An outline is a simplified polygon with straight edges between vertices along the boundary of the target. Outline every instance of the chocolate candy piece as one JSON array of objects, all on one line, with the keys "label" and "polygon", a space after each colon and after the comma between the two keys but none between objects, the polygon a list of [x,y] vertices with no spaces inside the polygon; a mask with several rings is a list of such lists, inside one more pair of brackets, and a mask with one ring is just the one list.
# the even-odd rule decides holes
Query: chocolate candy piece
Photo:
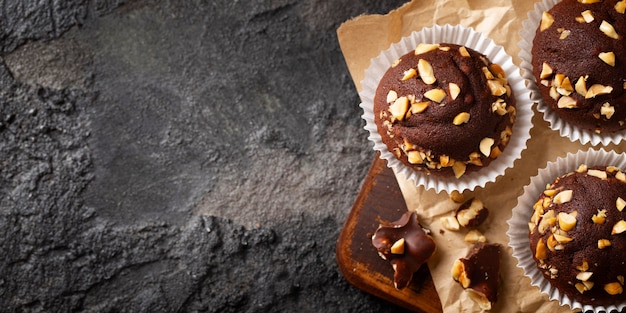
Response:
[{"label": "chocolate candy piece", "polygon": [[456,213],[456,217],[460,225],[464,227],[474,228],[480,226],[487,218],[489,214],[489,210],[483,205],[482,201],[476,198],[471,198],[465,202],[457,209]]},{"label": "chocolate candy piece", "polygon": [[500,260],[501,250],[499,244],[476,243],[468,253],[467,258],[461,258],[454,263],[451,273],[454,279],[460,283],[469,294],[470,298],[478,304],[483,309],[490,310],[492,306],[497,300],[498,289],[500,280]]},{"label": "chocolate candy piece", "polygon": [[434,253],[436,249],[436,245],[434,241],[422,227],[419,223],[416,212],[406,212],[400,219],[391,223],[381,224],[372,237],[372,243],[382,258],[389,261],[395,271],[394,276],[394,286],[398,289],[403,289],[409,284],[413,275]]}]

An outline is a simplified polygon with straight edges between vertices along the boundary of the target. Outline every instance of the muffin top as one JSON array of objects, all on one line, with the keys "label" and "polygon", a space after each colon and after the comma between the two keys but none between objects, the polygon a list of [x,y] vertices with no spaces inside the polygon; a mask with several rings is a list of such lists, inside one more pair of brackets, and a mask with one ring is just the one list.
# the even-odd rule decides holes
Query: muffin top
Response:
[{"label": "muffin top", "polygon": [[563,0],[548,11],[543,13],[541,22],[536,32],[531,53],[532,57],[533,74],[546,104],[562,119],[576,127],[598,133],[619,131],[626,128],[626,90],[626,52],[623,39],[626,34],[626,1],[610,0]]},{"label": "muffin top", "polygon": [[539,269],[547,280],[558,290],[583,304],[606,305],[626,301],[626,293],[622,291],[626,274],[626,201],[626,174],[615,167],[589,167],[581,165],[576,171],[563,175],[547,186],[533,207],[534,211],[529,224],[530,248]]},{"label": "muffin top", "polygon": [[407,166],[429,173],[460,177],[466,172],[485,166],[499,155],[508,143],[511,134],[516,112],[514,98],[504,72],[499,65],[491,63],[486,56],[466,47],[453,44],[442,43],[438,44],[420,44],[415,50],[404,55],[389,68],[380,81],[374,99],[374,114],[379,134],[390,151]]}]

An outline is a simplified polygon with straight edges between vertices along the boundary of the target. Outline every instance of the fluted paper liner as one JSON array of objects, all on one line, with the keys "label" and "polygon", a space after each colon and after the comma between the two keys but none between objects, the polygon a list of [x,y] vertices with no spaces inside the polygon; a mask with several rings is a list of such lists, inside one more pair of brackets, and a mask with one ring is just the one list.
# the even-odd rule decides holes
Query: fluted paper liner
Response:
[{"label": "fluted paper liner", "polygon": [[[413,182],[418,186],[423,186],[427,189],[433,189],[437,192],[443,191],[450,192],[454,190],[460,191],[471,190],[477,187],[484,187],[487,183],[495,181],[497,177],[503,175],[506,169],[512,167],[515,160],[521,157],[521,153],[526,147],[526,142],[530,137],[529,132],[532,126],[532,105],[528,89],[525,88],[524,81],[519,72],[519,68],[513,64],[512,59],[505,51],[503,47],[495,44],[492,40],[470,28],[466,28],[459,25],[454,26],[448,25],[442,26],[436,25],[421,30],[401,39],[398,43],[392,44],[390,48],[384,51],[377,57],[371,60],[371,64],[365,73],[365,79],[361,82],[362,88],[360,95],[362,101],[360,105],[364,112],[362,117],[366,122],[365,129],[370,133],[369,140],[374,143],[374,149],[380,152],[381,158],[387,160],[387,165]],[[374,121],[373,100],[380,80],[392,63],[403,55],[415,49],[419,43],[427,43],[431,44],[448,43],[463,45],[473,49],[487,56],[491,62],[498,64],[503,68],[516,100],[517,114],[516,120],[513,126],[513,133],[508,144],[501,155],[492,161],[489,165],[472,172],[466,173],[460,178],[431,175],[413,169],[405,165],[392,154],[382,140]]]},{"label": "fluted paper liner", "polygon": [[607,132],[598,134],[592,131],[581,129],[562,119],[545,103],[533,74],[532,57],[532,50],[534,37],[541,20],[542,13],[550,9],[562,0],[545,0],[535,4],[534,10],[528,13],[528,18],[522,22],[522,28],[520,32],[522,39],[518,44],[520,48],[519,56],[522,60],[520,64],[522,71],[522,76],[526,79],[528,88],[531,92],[531,99],[537,103],[537,110],[543,114],[543,119],[549,123],[551,129],[559,132],[562,137],[585,144],[590,143],[595,146],[599,145],[618,144],[626,137],[626,130],[611,133]]},{"label": "fluted paper liner", "polygon": [[626,171],[626,154],[622,153],[609,152],[602,150],[596,150],[580,151],[576,153],[570,153],[565,157],[560,158],[553,162],[548,163],[546,167],[539,170],[537,175],[531,178],[530,184],[524,187],[524,192],[518,199],[517,206],[513,209],[512,216],[508,221],[509,227],[507,234],[509,238],[509,245],[513,250],[513,255],[518,261],[518,266],[524,270],[526,276],[531,279],[531,284],[537,287],[552,300],[559,301],[561,305],[566,305],[574,309],[581,309],[585,312],[610,312],[614,310],[620,311],[626,307],[626,303],[608,306],[599,306],[583,305],[562,293],[548,282],[538,268],[533,258],[528,236],[529,232],[528,224],[533,213],[533,206],[548,183],[552,183],[556,178],[575,170],[582,164],[589,166],[615,166]]}]

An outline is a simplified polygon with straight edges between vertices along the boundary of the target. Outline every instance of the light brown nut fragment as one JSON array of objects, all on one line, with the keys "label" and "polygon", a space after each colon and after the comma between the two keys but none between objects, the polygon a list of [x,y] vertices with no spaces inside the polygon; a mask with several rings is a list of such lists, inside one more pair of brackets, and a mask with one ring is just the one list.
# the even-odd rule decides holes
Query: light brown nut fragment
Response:
[{"label": "light brown nut fragment", "polygon": [[403,73],[402,81],[405,81],[414,77],[417,76],[417,73],[415,69],[413,68],[411,68],[407,70]]},{"label": "light brown nut fragment", "polygon": [[424,97],[437,103],[439,103],[446,97],[446,93],[443,89],[435,88],[437,89],[432,89],[427,91],[424,93]]},{"label": "light brown nut fragment", "polygon": [[626,200],[625,200],[620,197],[618,197],[616,201],[616,207],[620,212],[623,211],[624,207],[626,207]]},{"label": "light brown nut fragment", "polygon": [[456,214],[456,218],[461,226],[471,228],[480,226],[487,218],[489,214],[489,210],[485,207],[481,200],[475,198],[471,198],[465,202],[457,209]]},{"label": "light brown nut fragment", "polygon": [[405,244],[405,239],[403,238],[401,238],[398,240],[391,246],[390,251],[393,254],[404,254]]},{"label": "light brown nut fragment", "polygon": [[551,14],[546,11],[545,10],[542,14],[540,26],[540,31],[544,31],[550,27],[553,23],[554,22],[554,18]]},{"label": "light brown nut fragment", "polygon": [[465,200],[464,195],[460,192],[456,190],[453,190],[449,195],[449,197],[453,202],[458,203],[463,203]]},{"label": "light brown nut fragment", "polygon": [[582,16],[586,23],[591,23],[594,19],[593,15],[591,11],[592,10],[586,10],[582,12],[581,11],[581,16]]},{"label": "light brown nut fragment", "polygon": [[606,21],[604,19],[598,28],[606,35],[611,38],[615,39],[619,39],[619,36],[612,25]]},{"label": "light brown nut fragment", "polygon": [[555,215],[555,211],[553,210],[549,210],[542,216],[541,220],[538,225],[538,230],[540,234],[543,234],[549,229],[553,226],[556,225],[557,219]]},{"label": "light brown nut fragment", "polygon": [[597,245],[599,249],[603,249],[611,246],[611,244],[610,240],[606,239],[599,239]]},{"label": "light brown nut fragment", "polygon": [[397,92],[393,90],[389,90],[388,94],[387,95],[386,102],[389,103],[393,103],[396,99],[397,101],[398,96]]},{"label": "light brown nut fragment", "polygon": [[456,260],[453,264],[453,266],[451,270],[451,275],[454,280],[460,282],[463,287],[464,288],[468,288],[471,282],[467,275],[467,273],[465,270],[463,262],[460,260]]},{"label": "light brown nut fragment", "polygon": [[423,102],[416,102],[411,104],[411,112],[414,114],[416,114],[424,112],[428,107],[430,103],[431,102],[425,101],[421,101]]},{"label": "light brown nut fragment", "polygon": [[398,120],[403,120],[409,107],[409,103],[408,98],[403,96],[395,100],[393,104],[390,105],[389,110],[393,117]]},{"label": "light brown nut fragment", "polygon": [[607,174],[605,171],[599,170],[591,169],[587,171],[587,174],[590,176],[596,177],[600,179],[605,180],[607,179]]},{"label": "light brown nut fragment", "polygon": [[593,274],[593,272],[581,271],[583,272],[578,273],[576,277],[577,280],[584,281],[588,281],[591,277]]},{"label": "light brown nut fragment", "polygon": [[554,203],[559,204],[563,204],[571,201],[573,194],[573,190],[564,190],[556,194],[556,195],[553,200]]},{"label": "light brown nut fragment", "polygon": [[542,65],[542,70],[540,74],[540,78],[543,79],[545,79],[549,77],[553,74],[553,70],[548,63],[544,62]]},{"label": "light brown nut fragment", "polygon": [[576,226],[577,222],[576,217],[570,214],[564,212],[560,212],[557,217],[558,219],[559,224],[559,228],[563,230],[564,231],[569,231],[573,229]]},{"label": "light brown nut fragment", "polygon": [[491,79],[487,81],[487,84],[490,90],[492,95],[498,97],[503,95],[507,93],[507,89],[506,88],[501,81],[495,79]]},{"label": "light brown nut fragment", "polygon": [[607,101],[606,103],[604,103],[600,110],[600,114],[604,116],[608,119],[609,119],[614,115],[615,111],[615,107],[610,105]]},{"label": "light brown nut fragment", "polygon": [[435,50],[439,48],[439,44],[433,44],[419,43],[416,48],[415,51],[415,55],[417,55],[431,51]]},{"label": "light brown nut fragment", "polygon": [[603,52],[599,53],[598,57],[607,64],[613,67],[615,66],[615,56],[614,52]]},{"label": "light brown nut fragment", "polygon": [[[430,63],[427,61],[423,59],[419,59],[418,64],[418,71],[420,76],[425,83],[430,85],[436,82],[436,78],[435,78],[433,69]],[[435,102],[439,102],[441,101],[437,101]]]},{"label": "light brown nut fragment", "polygon": [[583,272],[588,270],[589,269],[589,265],[587,261],[585,260],[583,260],[582,264],[578,266],[576,266],[576,269]]},{"label": "light brown nut fragment", "polygon": [[626,183],[626,174],[620,171],[616,175],[615,173],[615,178],[621,181],[622,182]]},{"label": "light brown nut fragment", "polygon": [[613,283],[606,284],[604,287],[604,289],[608,294],[613,295],[621,294],[623,291],[623,289],[620,283],[618,282],[611,282]]},{"label": "light brown nut fragment", "polygon": [[424,161],[419,152],[414,150],[407,152],[407,154],[408,162],[412,164],[422,164]]},{"label": "light brown nut fragment", "polygon": [[547,257],[547,252],[546,245],[543,240],[544,239],[540,239],[537,243],[535,254],[535,258],[539,260],[545,260]]},{"label": "light brown nut fragment", "polygon": [[622,0],[622,1],[617,2],[614,8],[618,13],[623,14],[626,12],[626,0]]},{"label": "light brown nut fragment", "polygon": [[626,221],[622,220],[621,220],[614,224],[614,225],[611,232],[612,235],[620,234],[626,231]]},{"label": "light brown nut fragment", "polygon": [[470,243],[475,243],[480,242],[484,243],[487,242],[487,238],[479,231],[475,229],[471,229],[464,237],[464,241]]},{"label": "light brown nut fragment", "polygon": [[571,33],[571,31],[569,30],[563,30],[560,35],[559,38],[561,40],[563,40],[567,38]]},{"label": "light brown nut fragment", "polygon": [[462,112],[458,114],[457,114],[453,120],[453,124],[457,126],[468,122],[470,118],[470,114],[466,112]]},{"label": "light brown nut fragment", "polygon": [[596,97],[598,95],[608,94],[612,92],[613,91],[613,87],[609,86],[605,86],[600,84],[595,84],[588,88],[586,95],[585,93],[585,98],[588,99]]},{"label": "light brown nut fragment", "polygon": [[579,0],[577,1],[583,4],[591,4],[600,2],[603,0]]},{"label": "light brown nut fragment", "polygon": [[449,87],[450,95],[453,101],[454,100],[458,97],[458,96],[460,93],[460,87],[455,83],[449,83]]},{"label": "light brown nut fragment", "polygon": [[486,137],[482,139],[479,145],[479,149],[482,154],[486,156],[489,156],[491,153],[491,149],[495,142],[494,139],[487,137]]},{"label": "light brown nut fragment", "polygon": [[459,178],[465,173],[466,169],[466,164],[462,162],[455,162],[452,168],[455,176],[457,179]]},{"label": "light brown nut fragment", "polygon": [[444,216],[439,219],[439,221],[442,227],[448,230],[453,231],[458,231],[460,230],[460,226],[456,217],[452,216]]},{"label": "light brown nut fragment", "polygon": [[464,57],[470,57],[470,55],[468,51],[465,46],[461,46],[460,48],[459,46],[459,53]]},{"label": "light brown nut fragment", "polygon": [[585,77],[581,76],[582,77],[579,77],[575,84],[575,88],[576,92],[582,96],[586,96],[587,90]]},{"label": "light brown nut fragment", "polygon": [[558,99],[557,106],[559,108],[569,108],[567,109],[577,108],[577,103],[575,99],[569,96],[564,96]]},{"label": "light brown nut fragment", "polygon": [[563,244],[571,242],[573,239],[564,235],[561,235],[557,233],[554,233],[553,235],[555,239],[558,243]]},{"label": "light brown nut fragment", "polygon": [[606,210],[598,210],[598,213],[593,215],[592,218],[591,218],[594,224],[602,224],[605,222],[606,218]]}]

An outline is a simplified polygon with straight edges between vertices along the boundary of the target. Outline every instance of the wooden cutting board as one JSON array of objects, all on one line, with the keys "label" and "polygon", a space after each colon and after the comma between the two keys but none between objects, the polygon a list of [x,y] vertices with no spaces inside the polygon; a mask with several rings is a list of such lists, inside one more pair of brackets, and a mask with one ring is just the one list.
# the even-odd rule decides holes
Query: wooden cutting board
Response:
[{"label": "wooden cutting board", "polygon": [[386,161],[379,158],[378,153],[369,170],[358,195],[337,242],[336,255],[340,270],[349,283],[366,292],[395,304],[416,312],[442,312],[442,307],[429,271],[426,265],[422,266],[419,271],[415,273],[409,286],[402,290],[398,290],[393,287],[393,271],[389,263],[380,258],[371,243],[371,237],[379,225],[381,221],[396,221],[407,209],[405,202],[393,171],[386,166]]}]

